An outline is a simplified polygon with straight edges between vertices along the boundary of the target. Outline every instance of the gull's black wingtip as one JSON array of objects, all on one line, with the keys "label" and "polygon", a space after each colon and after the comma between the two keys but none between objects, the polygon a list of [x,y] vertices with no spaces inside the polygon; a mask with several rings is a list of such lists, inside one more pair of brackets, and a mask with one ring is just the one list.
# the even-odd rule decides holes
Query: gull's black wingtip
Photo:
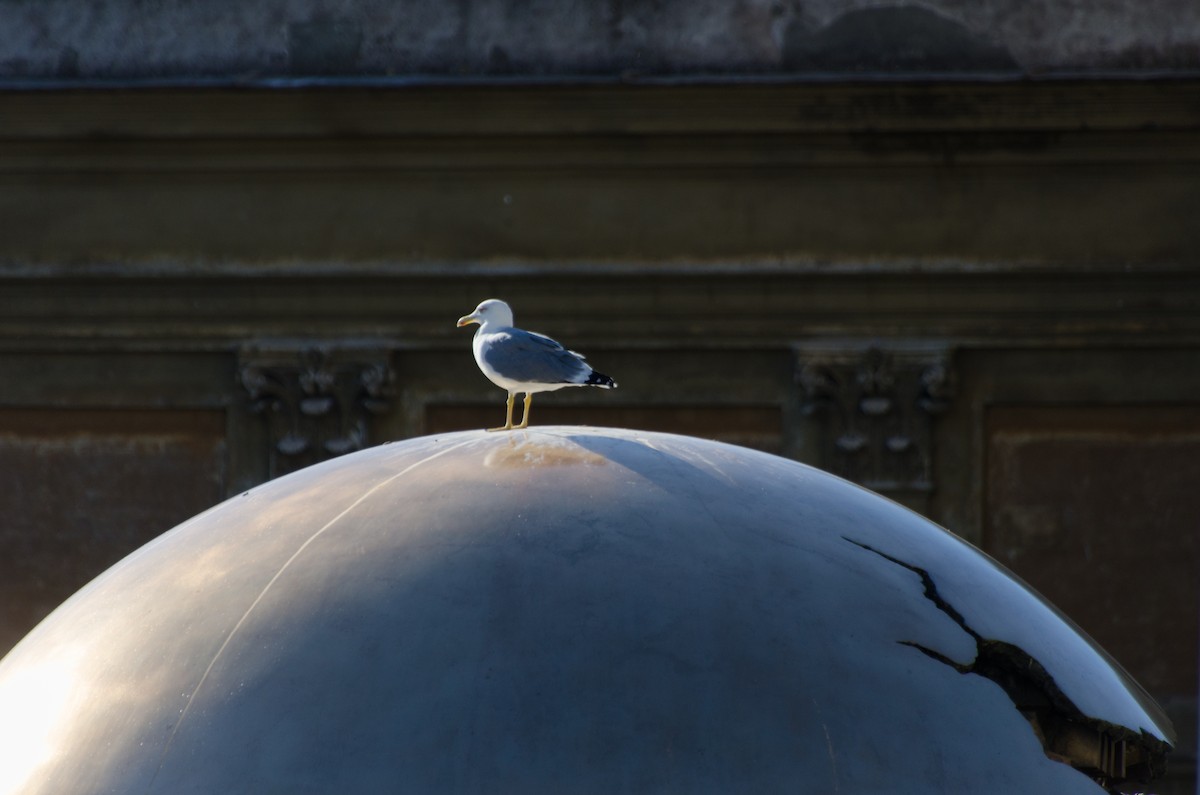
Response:
[{"label": "gull's black wingtip", "polygon": [[618,385],[612,378],[602,373],[596,371],[592,371],[584,384],[608,389],[616,388]]}]

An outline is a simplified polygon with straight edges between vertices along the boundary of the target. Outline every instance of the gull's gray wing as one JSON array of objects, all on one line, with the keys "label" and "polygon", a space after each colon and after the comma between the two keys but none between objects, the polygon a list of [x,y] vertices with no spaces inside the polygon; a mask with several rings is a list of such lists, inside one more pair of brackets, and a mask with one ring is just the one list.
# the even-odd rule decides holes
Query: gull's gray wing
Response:
[{"label": "gull's gray wing", "polygon": [[579,354],[568,350],[554,340],[542,335],[514,328],[492,335],[481,355],[485,362],[499,374],[512,380],[529,383],[583,383],[591,370]]}]

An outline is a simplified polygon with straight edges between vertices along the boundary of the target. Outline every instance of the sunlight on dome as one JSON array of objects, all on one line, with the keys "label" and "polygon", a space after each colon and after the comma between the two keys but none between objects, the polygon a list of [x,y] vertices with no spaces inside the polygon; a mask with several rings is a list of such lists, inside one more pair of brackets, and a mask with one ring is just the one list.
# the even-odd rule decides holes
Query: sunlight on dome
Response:
[{"label": "sunlight on dome", "polygon": [[57,749],[55,730],[64,724],[63,719],[72,702],[78,700],[81,681],[78,676],[83,654],[81,647],[59,651],[39,664],[23,668],[0,680],[0,714],[10,718],[0,724],[0,792],[16,791],[40,768],[53,758]]}]

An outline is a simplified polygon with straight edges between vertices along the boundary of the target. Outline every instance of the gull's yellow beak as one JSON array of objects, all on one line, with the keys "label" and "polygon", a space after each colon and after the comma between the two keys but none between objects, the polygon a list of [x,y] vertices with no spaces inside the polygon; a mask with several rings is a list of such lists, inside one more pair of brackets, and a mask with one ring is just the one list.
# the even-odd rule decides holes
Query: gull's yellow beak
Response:
[{"label": "gull's yellow beak", "polygon": [[459,318],[457,322],[457,327],[463,327],[468,325],[479,322],[477,318],[472,314]]}]

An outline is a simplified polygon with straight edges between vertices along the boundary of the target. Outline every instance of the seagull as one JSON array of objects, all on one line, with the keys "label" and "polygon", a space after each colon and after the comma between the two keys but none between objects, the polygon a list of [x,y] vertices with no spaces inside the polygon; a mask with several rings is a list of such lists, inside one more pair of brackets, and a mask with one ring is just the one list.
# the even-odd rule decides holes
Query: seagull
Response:
[{"label": "seagull", "polygon": [[[618,387],[613,379],[592,369],[583,355],[567,349],[550,337],[513,327],[514,317],[509,304],[497,299],[482,301],[471,314],[461,317],[457,322],[457,327],[480,324],[473,338],[474,357],[480,369],[489,380],[508,392],[506,421],[504,426],[487,430],[496,431],[527,428],[532,395],[537,392],[552,391],[571,386],[593,386],[609,389]],[[517,393],[525,393],[523,417],[519,425],[513,425],[514,398]]]}]

